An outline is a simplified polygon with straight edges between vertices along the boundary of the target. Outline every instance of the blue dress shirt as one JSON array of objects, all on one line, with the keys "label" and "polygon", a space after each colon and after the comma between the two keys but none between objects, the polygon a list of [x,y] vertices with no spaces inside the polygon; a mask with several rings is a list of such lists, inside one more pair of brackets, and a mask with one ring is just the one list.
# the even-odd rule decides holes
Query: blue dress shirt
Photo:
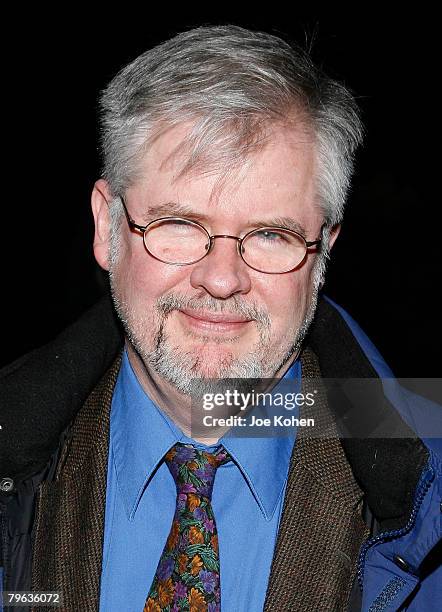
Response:
[{"label": "blue dress shirt", "polygon": [[[135,376],[125,351],[112,402],[102,570],[100,592],[100,612],[142,612],[162,552],[172,523],[176,500],[176,485],[163,457],[177,441],[188,443],[210,450],[214,448],[189,439],[148,397]],[[263,608],[285,492],[289,463],[296,434],[294,429],[292,437],[222,437],[217,445],[222,443],[235,461],[221,466],[217,471],[212,498],[212,503],[219,537],[222,612],[259,612]],[[300,378],[300,363],[296,361],[283,378],[295,378],[298,385]]]}]

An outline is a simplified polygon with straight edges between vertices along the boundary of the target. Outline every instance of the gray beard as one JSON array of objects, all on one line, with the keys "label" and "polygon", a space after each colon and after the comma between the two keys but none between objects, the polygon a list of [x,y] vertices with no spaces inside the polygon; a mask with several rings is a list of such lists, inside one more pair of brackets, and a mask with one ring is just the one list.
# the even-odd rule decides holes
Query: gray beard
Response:
[{"label": "gray beard", "polygon": [[[247,393],[252,389],[257,389],[257,381],[267,378],[272,378],[293,356],[297,355],[315,314],[318,297],[318,288],[315,282],[309,305],[304,319],[296,332],[287,350],[283,353],[272,354],[266,347],[270,344],[271,332],[271,322],[268,313],[253,304],[245,303],[235,295],[225,303],[208,296],[201,298],[190,298],[176,294],[168,294],[158,299],[155,306],[158,330],[154,339],[155,347],[152,351],[146,350],[147,338],[143,337],[143,332],[149,331],[147,323],[135,321],[130,306],[118,298],[111,268],[110,279],[111,291],[115,307],[125,329],[127,337],[148,371],[154,371],[183,394],[199,400],[205,393],[217,393],[234,386],[238,391]],[[210,376],[200,356],[191,351],[173,345],[165,330],[166,319],[172,311],[183,308],[197,308],[215,312],[227,312],[241,315],[254,320],[258,328],[259,340],[243,358],[225,358],[219,365],[215,374],[212,369]],[[205,338],[201,335],[200,339],[223,344],[236,342],[236,338]]]}]

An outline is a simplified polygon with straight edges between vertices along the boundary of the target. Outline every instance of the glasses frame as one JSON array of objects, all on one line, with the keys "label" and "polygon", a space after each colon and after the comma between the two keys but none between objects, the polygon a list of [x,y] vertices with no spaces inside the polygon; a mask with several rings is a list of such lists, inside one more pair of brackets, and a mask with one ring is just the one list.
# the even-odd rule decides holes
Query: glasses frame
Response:
[{"label": "glasses frame", "polygon": [[[243,262],[250,268],[261,273],[268,274],[283,274],[295,271],[303,265],[310,252],[310,248],[315,247],[319,248],[322,242],[322,236],[323,230],[326,224],[322,225],[320,230],[321,238],[313,241],[308,241],[299,233],[284,227],[274,226],[265,226],[253,229],[248,232],[242,237],[224,234],[210,235],[207,229],[201,223],[181,217],[171,216],[161,217],[150,222],[143,226],[136,223],[131,217],[128,211],[124,197],[120,195],[119,197],[122,203],[126,218],[130,229],[142,232],[143,236],[143,243],[148,253],[156,260],[171,265],[176,265],[181,266],[192,265],[204,259],[212,250],[216,238],[225,238],[237,240],[237,251]],[[146,234],[150,226],[159,221],[165,220],[178,220],[187,222],[200,228],[207,235],[208,241],[208,247],[206,247],[206,253],[199,258],[191,262],[184,263],[164,261],[150,251],[146,243]],[[305,254],[301,261],[293,268],[279,272],[267,272],[259,269],[252,266],[244,259],[241,247],[246,238],[256,231],[262,231],[265,230],[280,230],[294,235],[302,240],[305,245]]]}]

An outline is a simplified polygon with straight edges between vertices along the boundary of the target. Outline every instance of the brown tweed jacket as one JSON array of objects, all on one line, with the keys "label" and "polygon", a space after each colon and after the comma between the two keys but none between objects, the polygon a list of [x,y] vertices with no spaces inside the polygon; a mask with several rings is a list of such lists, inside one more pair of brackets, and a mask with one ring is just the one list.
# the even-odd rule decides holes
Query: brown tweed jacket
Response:
[{"label": "brown tweed jacket", "polygon": [[[323,390],[319,389],[315,404],[315,436],[300,431],[291,459],[283,510],[264,607],[265,612],[276,611],[346,611],[360,547],[369,534],[361,515],[362,492],[356,483],[337,436]],[[104,526],[111,401],[120,363],[118,358],[78,413],[69,436],[62,450],[54,481],[41,483],[37,497],[32,565],[32,589],[38,591],[62,590],[64,604],[60,610],[71,612],[98,612]],[[304,384],[308,384],[308,378],[320,376],[315,354],[306,349],[302,358]],[[43,608],[33,607],[34,612]]]}]

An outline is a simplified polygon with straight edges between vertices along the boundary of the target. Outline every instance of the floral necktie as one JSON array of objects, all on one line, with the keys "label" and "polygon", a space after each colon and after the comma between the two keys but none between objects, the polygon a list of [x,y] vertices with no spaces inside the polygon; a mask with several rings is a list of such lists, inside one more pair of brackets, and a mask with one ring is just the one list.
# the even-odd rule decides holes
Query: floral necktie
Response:
[{"label": "floral necktie", "polygon": [[170,533],[158,565],[153,582],[148,594],[143,612],[180,612],[220,612],[220,576],[218,538],[211,502],[212,491],[217,468],[232,459],[221,445],[212,453],[198,449],[191,445],[178,443],[165,455],[165,460],[176,483],[177,489],[176,509]]}]

